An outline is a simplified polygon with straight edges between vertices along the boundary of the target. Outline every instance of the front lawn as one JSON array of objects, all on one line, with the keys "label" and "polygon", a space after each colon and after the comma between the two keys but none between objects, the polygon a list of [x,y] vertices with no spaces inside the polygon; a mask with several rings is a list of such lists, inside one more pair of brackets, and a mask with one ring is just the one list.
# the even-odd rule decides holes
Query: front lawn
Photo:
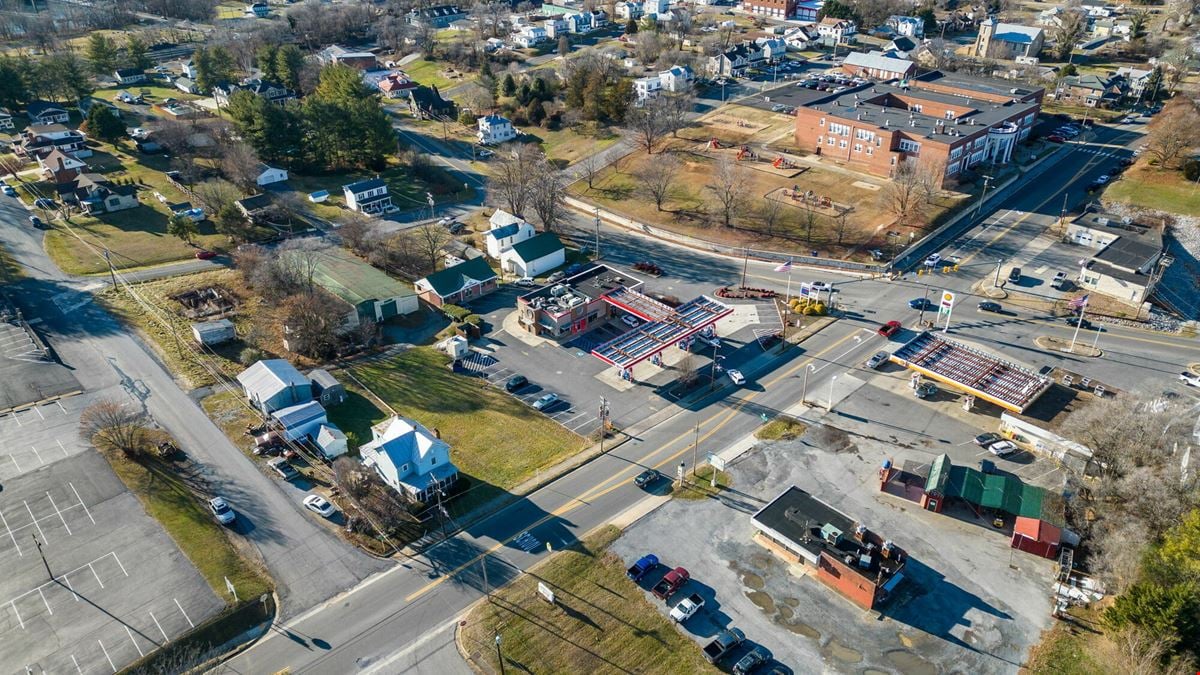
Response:
[{"label": "front lawn", "polygon": [[314,175],[290,174],[288,184],[303,195],[326,189],[331,197],[323,204],[307,204],[313,211],[323,218],[332,219],[345,213],[343,186],[359,181],[379,177],[386,181],[393,204],[402,211],[427,208],[427,192],[432,194],[436,203],[446,203],[461,200],[466,195],[462,183],[456,181],[440,167],[433,166],[428,169],[429,180],[418,177],[407,167],[400,165],[393,160],[393,165],[381,172],[367,171],[356,171]]},{"label": "front lawn", "polygon": [[12,282],[18,280],[24,276],[23,268],[18,264],[4,245],[0,242],[0,281],[7,282]]},{"label": "front lawn", "polygon": [[447,89],[472,81],[476,78],[477,74],[472,72],[459,71],[450,64],[422,59],[418,59],[398,67],[411,79],[419,84],[427,86],[436,86],[444,94]]},{"label": "front lawn", "polygon": [[[487,384],[483,379],[455,374],[448,370],[449,358],[431,347],[417,347],[388,359],[351,367],[348,372],[401,415],[412,418],[432,429],[437,429],[451,448],[451,458],[463,475],[471,479],[469,503],[477,504],[489,497],[510,489],[583,449],[587,442],[501,390]],[[364,416],[350,404],[353,400],[329,410],[330,420],[340,424],[344,417]],[[360,436],[365,425],[360,419],[346,422]],[[377,421],[386,417],[386,412],[379,412]]]},{"label": "front lawn", "polygon": [[1130,169],[1118,180],[1107,186],[1103,194],[1103,200],[1125,203],[1137,207],[1164,211],[1184,215],[1194,215],[1200,213],[1200,186],[1191,181],[1187,181],[1181,172],[1174,170],[1161,170],[1157,167],[1151,166],[1144,159]]},{"label": "front lawn", "polygon": [[[489,602],[479,602],[466,618],[459,634],[462,649],[482,672],[500,672],[495,641],[498,635],[508,671],[559,673],[714,673],[721,672],[705,661],[698,646],[685,636],[647,599],[643,591],[625,576],[626,562],[606,550],[621,534],[615,527],[607,526],[556,554],[508,586],[493,593]],[[556,605],[549,604],[538,595],[538,582],[548,585],[555,593]]]}]

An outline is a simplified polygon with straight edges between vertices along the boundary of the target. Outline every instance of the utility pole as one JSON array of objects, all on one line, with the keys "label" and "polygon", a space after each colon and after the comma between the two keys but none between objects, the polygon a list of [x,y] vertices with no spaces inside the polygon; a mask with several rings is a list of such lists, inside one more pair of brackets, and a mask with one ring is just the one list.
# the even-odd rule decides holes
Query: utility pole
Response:
[{"label": "utility pole", "polygon": [[1059,232],[1060,238],[1065,237],[1065,230],[1067,206],[1069,193],[1064,192],[1062,208],[1060,212],[1059,227]]},{"label": "utility pole", "polygon": [[37,538],[36,534],[33,534],[32,537],[47,573],[49,580],[53,581],[54,577],[49,567],[46,559],[42,550],[41,542]]},{"label": "utility pole", "polygon": [[919,318],[919,326],[924,324],[923,317],[928,301],[929,286],[926,285],[924,294],[920,309]]},{"label": "utility pole", "polygon": [[995,278],[994,279],[993,288],[999,288],[999,279],[1000,275],[1001,267],[1003,260],[1001,259],[997,259],[996,264]]},{"label": "utility pole", "polygon": [[598,207],[594,209],[595,241],[594,250],[596,260],[600,260],[600,230],[601,222],[599,209]]},{"label": "utility pole", "polygon": [[115,276],[115,270],[113,265],[111,261],[110,252],[107,248],[104,251],[104,258],[108,266],[113,287],[116,288],[117,286],[117,282]]},{"label": "utility pole", "polygon": [[697,418],[695,426],[693,449],[692,475],[695,477],[696,473],[698,445],[699,425],[699,417]]},{"label": "utility pole", "polygon": [[606,435],[609,415],[610,411],[609,403],[605,397],[601,396],[600,398],[598,415],[600,424],[600,438],[599,442],[601,455],[604,451],[604,440]]},{"label": "utility pole", "polygon": [[748,269],[748,247],[744,247],[744,263],[742,276],[741,283],[741,287],[744,288],[746,287],[746,280]]},{"label": "utility pole", "polygon": [[992,177],[984,174],[984,183],[980,199],[977,205],[976,211],[973,218],[978,218],[985,200],[989,183]]},{"label": "utility pole", "polygon": [[445,525],[444,510],[442,504],[442,490],[440,484],[436,489],[438,515],[440,527],[444,541],[447,538]]}]

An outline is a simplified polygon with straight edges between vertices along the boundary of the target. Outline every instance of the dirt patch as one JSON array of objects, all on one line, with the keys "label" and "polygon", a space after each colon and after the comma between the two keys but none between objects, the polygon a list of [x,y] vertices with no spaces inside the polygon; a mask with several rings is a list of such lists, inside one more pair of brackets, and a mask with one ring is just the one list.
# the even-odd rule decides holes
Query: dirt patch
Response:
[{"label": "dirt patch", "polygon": [[857,453],[858,449],[849,434],[840,429],[825,425],[818,425],[810,428],[803,438],[808,443],[819,448],[836,454],[845,453]]},{"label": "dirt patch", "polygon": [[821,637],[821,632],[805,623],[796,621],[798,622],[782,622],[781,625],[789,631],[795,634],[810,638],[818,641]]},{"label": "dirt patch", "polygon": [[775,601],[764,591],[755,590],[745,593],[752,602],[766,613],[770,614],[776,612]]},{"label": "dirt patch", "polygon": [[742,581],[745,586],[753,590],[761,590],[766,586],[761,576],[753,573],[746,572],[742,574]]}]

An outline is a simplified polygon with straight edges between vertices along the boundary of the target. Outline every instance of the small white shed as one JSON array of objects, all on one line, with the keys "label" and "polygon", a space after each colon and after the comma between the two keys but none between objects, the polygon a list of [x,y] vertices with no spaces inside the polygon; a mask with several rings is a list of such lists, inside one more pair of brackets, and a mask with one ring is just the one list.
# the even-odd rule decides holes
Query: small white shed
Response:
[{"label": "small white shed", "polygon": [[220,319],[211,321],[195,323],[191,326],[194,339],[201,345],[216,345],[233,340],[236,336],[235,325],[228,319]]},{"label": "small white shed", "polygon": [[454,335],[436,344],[436,348],[446,354],[453,359],[458,359],[463,357],[468,353],[469,349],[468,341],[465,337]]},{"label": "small white shed", "polygon": [[348,453],[348,445],[347,436],[339,428],[332,424],[323,424],[316,435],[315,443],[325,458],[331,460]]}]

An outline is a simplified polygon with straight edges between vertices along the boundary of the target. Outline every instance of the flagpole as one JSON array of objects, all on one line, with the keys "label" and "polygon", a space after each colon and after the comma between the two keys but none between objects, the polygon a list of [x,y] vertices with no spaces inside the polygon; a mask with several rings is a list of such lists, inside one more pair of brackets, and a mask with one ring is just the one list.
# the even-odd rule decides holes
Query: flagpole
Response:
[{"label": "flagpole", "polygon": [[790,301],[790,289],[792,273],[792,268],[789,261],[787,281],[787,289],[785,295],[785,303]]},{"label": "flagpole", "polygon": [[1073,354],[1079,331],[1083,323],[1090,294],[1089,296],[1085,296],[1083,302],[1080,307],[1080,312],[1073,336],[1069,352]]}]

